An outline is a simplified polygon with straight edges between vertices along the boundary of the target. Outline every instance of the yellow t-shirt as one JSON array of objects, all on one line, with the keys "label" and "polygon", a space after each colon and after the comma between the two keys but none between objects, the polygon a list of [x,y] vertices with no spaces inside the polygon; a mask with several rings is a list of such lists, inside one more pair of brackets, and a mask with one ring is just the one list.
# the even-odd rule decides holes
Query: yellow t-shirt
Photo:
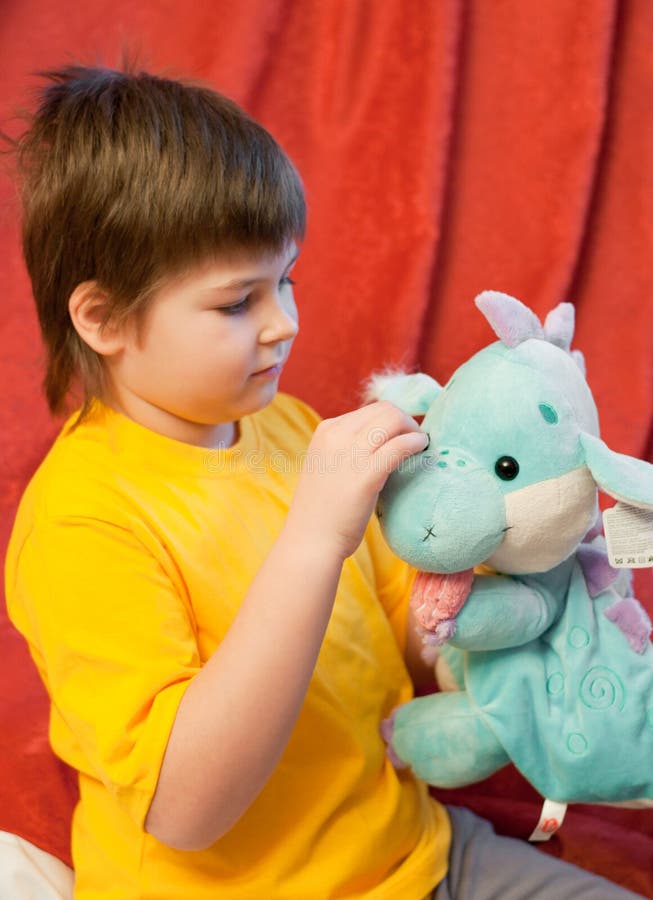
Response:
[{"label": "yellow t-shirt", "polygon": [[378,725],[394,706],[411,698],[411,687],[400,652],[409,572],[387,549],[374,520],[361,547],[344,565],[333,613],[300,716],[278,767],[258,798],[235,826],[206,851],[186,852],[170,849],[142,830],[176,712],[188,683],[219,644],[282,525],[317,416],[300,402],[280,394],[269,407],[241,421],[238,443],[226,450],[208,450],[166,438],[97,403],[90,419],[73,431],[68,422],[24,493],[7,555],[6,584],[10,618],[25,636],[51,699],[50,739],[56,753],[79,772],[80,798],[72,825],[77,900],[155,900],[319,900],[332,897],[407,900],[422,898],[445,875],[450,833],[446,812],[408,772],[396,773],[386,757]]}]

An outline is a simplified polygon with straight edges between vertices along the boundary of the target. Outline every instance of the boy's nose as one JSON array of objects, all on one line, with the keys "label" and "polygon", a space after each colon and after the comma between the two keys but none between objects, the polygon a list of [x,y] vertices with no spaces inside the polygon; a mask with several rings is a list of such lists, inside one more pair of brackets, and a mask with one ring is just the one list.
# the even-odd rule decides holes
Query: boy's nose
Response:
[{"label": "boy's nose", "polygon": [[278,300],[272,307],[260,332],[259,338],[262,343],[269,343],[289,340],[295,337],[299,329],[296,309],[294,306],[290,309],[280,302]]}]

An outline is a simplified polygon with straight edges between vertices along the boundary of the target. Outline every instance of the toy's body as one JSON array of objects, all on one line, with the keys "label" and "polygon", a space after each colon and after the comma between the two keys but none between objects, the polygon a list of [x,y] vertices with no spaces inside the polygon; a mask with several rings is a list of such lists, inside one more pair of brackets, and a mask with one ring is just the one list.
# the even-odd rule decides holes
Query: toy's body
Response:
[{"label": "toy's body", "polygon": [[[396,712],[392,747],[428,782],[442,786],[457,786],[479,779],[512,761],[544,796],[561,801],[609,801],[653,797],[653,647],[649,644],[643,654],[634,653],[622,632],[604,614],[619,599],[613,586],[591,599],[580,564],[573,557],[554,570],[541,576],[477,576],[469,598],[456,620],[456,634],[442,652],[454,674],[462,678],[461,691],[420,698]],[[482,650],[496,642],[502,646],[497,650]],[[533,638],[522,644],[525,634]]]},{"label": "toy's body", "polygon": [[503,340],[483,350],[458,370],[445,388],[421,375],[381,381],[381,394],[414,414],[426,413],[422,427],[431,437],[429,449],[392,474],[381,497],[380,515],[386,537],[396,553],[424,572],[455,573],[484,563],[503,575],[475,575],[468,597],[453,619],[438,620],[427,640],[438,644],[460,690],[419,698],[395,711],[387,730],[393,753],[431,784],[450,788],[482,779],[512,760],[543,796],[560,801],[619,801],[653,797],[653,655],[648,617],[630,593],[630,577],[607,566],[601,538],[596,536],[597,487],[638,507],[653,508],[653,466],[613,453],[598,438],[598,418],[578,354],[569,352],[574,310],[564,303],[548,317],[544,330],[530,311],[511,298],[488,292],[476,301]]}]

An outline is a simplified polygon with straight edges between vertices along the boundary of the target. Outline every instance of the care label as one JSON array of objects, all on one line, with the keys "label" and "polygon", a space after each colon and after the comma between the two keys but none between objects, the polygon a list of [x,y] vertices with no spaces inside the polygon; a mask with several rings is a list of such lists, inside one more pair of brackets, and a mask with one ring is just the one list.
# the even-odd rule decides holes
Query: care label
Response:
[{"label": "care label", "polygon": [[653,567],[653,510],[637,508],[619,501],[615,506],[604,511],[603,519],[609,562],[614,568],[638,568]]},{"label": "care label", "polygon": [[545,799],[543,805],[539,821],[536,827],[528,839],[532,842],[549,840],[562,824],[567,810],[567,804]]}]

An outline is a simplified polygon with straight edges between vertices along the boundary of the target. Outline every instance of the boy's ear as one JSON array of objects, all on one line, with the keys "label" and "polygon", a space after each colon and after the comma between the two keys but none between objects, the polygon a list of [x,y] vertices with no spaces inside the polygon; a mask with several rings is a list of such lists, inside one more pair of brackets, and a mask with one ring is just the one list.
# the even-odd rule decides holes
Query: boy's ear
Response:
[{"label": "boy's ear", "polygon": [[110,323],[105,325],[110,301],[108,295],[96,281],[87,281],[79,284],[70,295],[68,306],[69,312],[74,328],[85,343],[98,354],[104,356],[112,356],[121,350],[125,344],[123,329]]}]

